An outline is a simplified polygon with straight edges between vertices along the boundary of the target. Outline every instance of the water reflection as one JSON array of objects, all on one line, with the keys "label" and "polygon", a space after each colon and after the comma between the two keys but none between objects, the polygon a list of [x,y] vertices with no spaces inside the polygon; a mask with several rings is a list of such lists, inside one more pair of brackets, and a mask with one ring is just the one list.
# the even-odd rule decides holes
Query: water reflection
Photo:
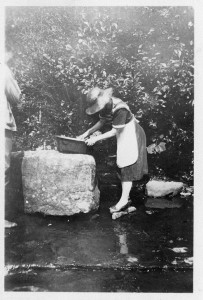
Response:
[{"label": "water reflection", "polygon": [[126,234],[123,234],[119,235],[120,253],[123,254],[128,254],[127,238],[127,235]]},{"label": "water reflection", "polygon": [[[116,222],[113,224],[113,228],[115,233],[116,234],[119,247],[119,252],[127,262],[127,265],[132,264],[137,264],[138,262],[138,257],[132,254],[130,249],[130,251],[129,252],[130,241],[132,238],[132,231],[130,234],[128,224]],[[138,249],[134,249],[135,251]]]},{"label": "water reflection", "polygon": [[115,232],[119,242],[119,246],[120,248],[119,250],[120,254],[128,254],[127,236],[127,234],[125,226],[122,226],[122,224],[116,222],[114,225],[114,232]]}]

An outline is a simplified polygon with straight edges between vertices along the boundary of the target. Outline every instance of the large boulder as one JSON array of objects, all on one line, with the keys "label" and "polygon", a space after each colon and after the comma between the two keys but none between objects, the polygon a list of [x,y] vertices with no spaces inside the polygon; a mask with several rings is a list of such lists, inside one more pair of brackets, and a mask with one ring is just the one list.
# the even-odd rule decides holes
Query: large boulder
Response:
[{"label": "large boulder", "polygon": [[26,213],[31,213],[40,212],[49,215],[71,215],[79,213],[86,213],[99,208],[99,199],[100,193],[97,187],[95,178],[96,168],[95,161],[93,157],[89,155],[77,154],[65,154],[52,150],[43,150],[41,151],[29,151],[25,152],[22,164],[22,176],[24,200],[24,209]]}]

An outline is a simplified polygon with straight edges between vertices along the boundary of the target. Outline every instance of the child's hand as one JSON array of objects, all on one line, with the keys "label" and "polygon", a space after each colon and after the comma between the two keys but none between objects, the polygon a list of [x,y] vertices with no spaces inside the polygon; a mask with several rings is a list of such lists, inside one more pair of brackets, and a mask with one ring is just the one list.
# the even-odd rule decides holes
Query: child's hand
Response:
[{"label": "child's hand", "polygon": [[102,132],[97,130],[97,131],[94,132],[90,137],[90,138],[93,137],[97,136],[102,134]]},{"label": "child's hand", "polygon": [[88,139],[84,142],[89,146],[91,146],[95,144],[98,140],[98,138],[96,137],[92,137]]}]

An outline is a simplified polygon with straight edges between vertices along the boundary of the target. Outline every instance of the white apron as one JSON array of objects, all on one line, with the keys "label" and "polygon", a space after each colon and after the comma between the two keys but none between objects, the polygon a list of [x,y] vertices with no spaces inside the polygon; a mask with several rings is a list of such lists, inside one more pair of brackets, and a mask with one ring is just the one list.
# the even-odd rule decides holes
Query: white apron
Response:
[{"label": "white apron", "polygon": [[[135,124],[136,120],[134,116],[133,116],[132,120],[121,129],[116,130],[117,144],[117,167],[122,168],[133,164],[137,161],[138,157],[138,146],[136,133]],[[129,112],[130,110],[127,104],[126,104],[122,101],[118,102],[113,108],[113,113],[117,110],[121,108],[126,108]]]}]

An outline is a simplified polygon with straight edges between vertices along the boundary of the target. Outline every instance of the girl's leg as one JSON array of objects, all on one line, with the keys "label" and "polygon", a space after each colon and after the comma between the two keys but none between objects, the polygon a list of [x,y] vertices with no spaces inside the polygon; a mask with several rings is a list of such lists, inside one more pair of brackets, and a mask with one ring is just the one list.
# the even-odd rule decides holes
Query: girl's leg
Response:
[{"label": "girl's leg", "polygon": [[122,183],[121,181],[122,187],[122,193],[121,197],[119,201],[116,205],[116,209],[118,210],[128,203],[129,196],[132,186],[132,181],[123,181]]}]

